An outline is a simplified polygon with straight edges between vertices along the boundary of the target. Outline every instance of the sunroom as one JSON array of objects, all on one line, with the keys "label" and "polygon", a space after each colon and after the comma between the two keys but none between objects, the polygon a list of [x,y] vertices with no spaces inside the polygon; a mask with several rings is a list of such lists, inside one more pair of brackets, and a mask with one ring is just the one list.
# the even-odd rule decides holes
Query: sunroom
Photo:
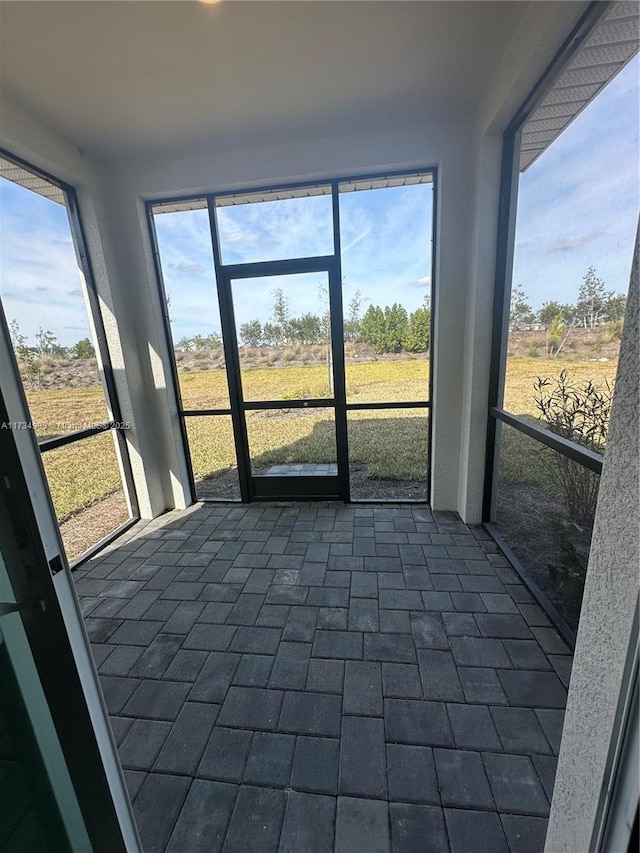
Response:
[{"label": "sunroom", "polygon": [[632,755],[637,738],[638,534],[638,200],[638,7],[628,2],[88,2],[47,4],[6,0],[1,6],[0,224],[2,519],[0,848],[8,850],[337,851],[627,851],[638,845],[638,790]]}]

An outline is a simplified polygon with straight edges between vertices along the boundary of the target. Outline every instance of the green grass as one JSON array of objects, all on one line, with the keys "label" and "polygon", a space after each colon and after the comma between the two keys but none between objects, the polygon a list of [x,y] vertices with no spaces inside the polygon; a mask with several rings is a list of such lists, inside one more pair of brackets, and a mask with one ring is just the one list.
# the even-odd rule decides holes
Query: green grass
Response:
[{"label": "green grass", "polygon": [[[427,413],[421,409],[389,410],[352,412],[349,416],[349,441],[351,462],[367,465],[368,476],[401,480],[426,478]],[[328,409],[296,410],[292,414],[249,412],[247,422],[252,462],[257,468],[287,462],[335,462],[335,445],[332,413]],[[121,482],[111,435],[103,435],[44,454],[45,466],[58,518],[62,519],[114,492]],[[408,401],[425,400],[430,365],[427,360],[409,359],[347,365],[347,393],[349,402]],[[538,375],[555,376],[564,367],[577,379],[612,380],[617,362],[569,362],[525,357],[508,359],[505,407],[518,414],[536,416],[532,385]],[[246,400],[325,397],[329,394],[326,365],[250,369],[242,372],[242,381]],[[195,478],[211,477],[236,465],[230,416],[189,418],[186,423]],[[106,415],[101,388],[27,392],[32,419],[37,422],[61,422],[89,423],[103,421]],[[220,408],[229,406],[226,376],[222,369],[179,374],[184,408]],[[510,478],[524,477],[536,468],[530,439],[508,437],[505,430],[504,453]],[[56,431],[46,429],[38,434],[39,440]]]}]

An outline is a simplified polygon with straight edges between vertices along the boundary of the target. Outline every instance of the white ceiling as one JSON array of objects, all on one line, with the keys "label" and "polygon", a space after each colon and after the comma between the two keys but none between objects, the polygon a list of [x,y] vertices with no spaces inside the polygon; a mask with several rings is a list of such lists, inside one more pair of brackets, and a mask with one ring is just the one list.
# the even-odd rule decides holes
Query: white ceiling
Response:
[{"label": "white ceiling", "polygon": [[225,2],[214,5],[192,2],[4,2],[0,2],[0,84],[3,94],[78,147],[102,159],[147,154],[155,150],[219,140],[327,133],[364,126],[416,123],[442,109],[475,109],[525,12],[529,2],[397,2]]}]

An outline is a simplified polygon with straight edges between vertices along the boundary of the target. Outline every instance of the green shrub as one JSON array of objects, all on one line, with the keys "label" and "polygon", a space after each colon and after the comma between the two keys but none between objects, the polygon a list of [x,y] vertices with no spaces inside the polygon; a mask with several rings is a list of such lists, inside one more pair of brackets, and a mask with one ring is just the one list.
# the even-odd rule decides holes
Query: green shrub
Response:
[{"label": "green shrub", "polygon": [[[580,384],[573,384],[565,369],[555,379],[538,377],[534,385],[536,393],[534,397],[537,409],[551,431],[596,453],[602,453],[606,444],[614,385],[606,380],[603,387],[598,387],[590,380]],[[563,495],[572,519],[579,523],[592,521],[595,512],[599,483],[599,476],[579,463],[561,454],[553,454],[546,463],[550,468],[549,473]]]}]

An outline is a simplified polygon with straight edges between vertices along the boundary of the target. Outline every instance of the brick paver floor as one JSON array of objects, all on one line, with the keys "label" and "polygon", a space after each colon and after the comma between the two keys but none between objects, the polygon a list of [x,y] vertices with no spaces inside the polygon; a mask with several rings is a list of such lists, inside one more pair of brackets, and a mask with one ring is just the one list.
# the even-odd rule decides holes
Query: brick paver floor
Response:
[{"label": "brick paver floor", "polygon": [[542,851],[560,739],[571,659],[569,650],[484,530],[468,528],[453,516],[415,506],[308,504],[199,505],[135,527],[126,537],[74,573],[145,851],[188,853],[370,853]]}]

